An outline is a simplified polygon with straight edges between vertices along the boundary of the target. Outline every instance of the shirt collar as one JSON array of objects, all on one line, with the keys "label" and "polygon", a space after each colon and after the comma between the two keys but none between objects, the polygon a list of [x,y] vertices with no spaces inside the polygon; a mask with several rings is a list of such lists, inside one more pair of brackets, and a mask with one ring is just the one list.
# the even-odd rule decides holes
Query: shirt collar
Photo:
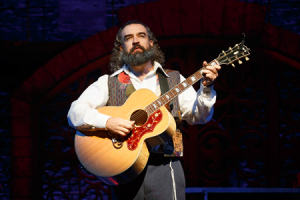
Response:
[{"label": "shirt collar", "polygon": [[[124,72],[128,74],[130,73],[129,69],[129,65],[125,64],[124,63],[123,67],[118,70],[109,76],[111,77],[115,76],[119,74],[124,71]],[[154,68],[154,72],[156,72],[158,68],[160,68],[164,74],[168,77],[169,77],[165,71],[163,69],[160,63],[159,63],[155,61],[154,62],[154,66],[153,66]]]}]

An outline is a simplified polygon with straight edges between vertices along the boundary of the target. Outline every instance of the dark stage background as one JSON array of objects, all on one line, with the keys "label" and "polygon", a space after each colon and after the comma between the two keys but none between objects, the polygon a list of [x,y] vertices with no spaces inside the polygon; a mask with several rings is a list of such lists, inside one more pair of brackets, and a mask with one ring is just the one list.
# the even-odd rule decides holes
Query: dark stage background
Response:
[{"label": "dark stage background", "polygon": [[[0,199],[108,199],[109,188],[80,167],[74,151],[73,139],[75,131],[67,126],[66,114],[71,103],[84,89],[101,75],[109,72],[108,63],[118,25],[134,18],[148,24],[159,40],[160,45],[166,55],[166,68],[178,70],[186,77],[195,72],[205,60],[209,61],[217,57],[220,52],[240,42],[242,38],[242,32],[246,32],[246,44],[251,50],[250,60],[240,65],[236,63],[236,68],[224,65],[215,86],[217,98],[213,120],[205,125],[190,126],[184,123],[184,155],[182,159],[188,188],[195,187],[232,188],[257,188],[247,193],[231,194],[213,193],[208,195],[208,199],[247,199],[262,198],[285,199],[300,199],[296,189],[290,191],[290,193],[262,194],[264,188],[297,188],[300,186],[300,146],[299,104],[300,36],[300,1],[263,0],[255,1],[213,0],[209,1],[199,0],[186,1],[180,0],[141,1],[135,0],[115,0],[93,1],[57,0],[51,1],[14,0],[0,2],[0,48],[1,74],[0,107],[1,111],[0,130],[1,135],[0,176]],[[187,199],[204,199],[204,195],[189,193]],[[200,86],[195,84],[196,90]]]}]

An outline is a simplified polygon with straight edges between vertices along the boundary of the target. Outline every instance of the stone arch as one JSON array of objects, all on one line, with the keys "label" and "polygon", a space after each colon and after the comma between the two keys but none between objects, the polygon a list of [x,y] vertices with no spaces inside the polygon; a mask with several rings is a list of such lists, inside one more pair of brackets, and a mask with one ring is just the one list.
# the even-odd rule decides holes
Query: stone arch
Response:
[{"label": "stone arch", "polygon": [[[161,0],[130,6],[122,9],[118,11],[118,17],[120,24],[134,19],[142,21],[149,26],[158,38],[161,46],[165,47],[183,44],[187,42],[191,42],[190,38],[195,38],[200,44],[206,39],[217,44],[226,43],[226,40],[233,40],[244,32],[251,41],[255,41],[255,45],[259,46],[258,52],[262,53],[273,59],[278,60],[300,70],[300,39],[299,35],[264,22],[266,12],[266,8],[260,6],[255,4],[240,2],[233,0],[213,0],[209,1],[199,0],[190,1],[180,0]],[[11,189],[12,199],[16,199],[20,197],[30,199],[35,196],[34,187],[39,178],[36,162],[36,143],[38,143],[35,133],[36,126],[35,122],[36,112],[36,107],[41,105],[45,98],[62,89],[65,85],[81,75],[94,69],[100,65],[106,65],[109,60],[109,55],[113,47],[113,44],[118,28],[117,26],[110,29],[98,33],[82,41],[61,53],[56,56],[38,70],[15,91],[11,100],[12,109],[11,113],[12,119],[12,150]],[[108,73],[108,69],[104,66],[102,73]],[[200,37],[206,38],[203,40],[196,39]],[[191,131],[197,128],[190,128]]]}]

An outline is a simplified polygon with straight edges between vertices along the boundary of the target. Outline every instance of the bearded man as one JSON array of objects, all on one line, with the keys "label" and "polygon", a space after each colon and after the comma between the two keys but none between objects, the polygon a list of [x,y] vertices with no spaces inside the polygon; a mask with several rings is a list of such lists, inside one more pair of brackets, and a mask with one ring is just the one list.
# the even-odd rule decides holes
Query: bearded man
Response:
[{"label": "bearded man", "polygon": [[[94,83],[87,88],[77,100],[73,102],[68,114],[69,125],[79,130],[83,128],[86,130],[105,129],[112,135],[121,138],[129,136],[135,125],[135,121],[128,119],[113,117],[98,112],[98,108],[106,106],[121,106],[131,94],[135,90],[146,88],[150,90],[158,96],[170,88],[185,80],[185,79],[178,71],[166,71],[161,67],[164,63],[164,54],[160,49],[154,36],[149,27],[138,21],[130,21],[121,27],[116,37],[115,43],[110,64],[113,72],[111,75],[103,75]],[[118,186],[112,188],[112,199],[162,199],[166,200],[170,199],[185,199],[185,179],[182,167],[178,157],[182,155],[182,149],[178,149],[174,148],[174,142],[182,146],[182,141],[179,137],[175,137],[163,145],[155,146],[147,145],[151,155],[148,160],[147,165],[141,174],[136,178],[128,183]],[[213,106],[216,100],[216,94],[213,88],[213,83],[218,76],[218,72],[221,68],[219,65],[209,66],[204,61],[203,65],[207,67],[201,73],[205,76],[201,81],[200,89],[196,92],[193,87],[187,89],[172,101],[172,109],[170,111],[174,117],[179,117],[191,124],[203,124],[208,122],[212,118],[213,112]]]}]

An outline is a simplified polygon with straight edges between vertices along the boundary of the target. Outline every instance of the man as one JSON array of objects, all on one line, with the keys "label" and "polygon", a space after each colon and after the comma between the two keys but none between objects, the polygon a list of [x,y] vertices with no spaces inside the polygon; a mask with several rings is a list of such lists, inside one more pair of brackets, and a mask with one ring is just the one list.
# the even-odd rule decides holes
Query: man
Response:
[{"label": "man", "polygon": [[[163,70],[164,56],[157,43],[149,27],[140,22],[135,21],[131,21],[122,26],[117,35],[110,64],[114,72],[112,75],[103,75],[97,81],[87,88],[79,98],[73,102],[69,111],[68,116],[70,126],[79,129],[105,129],[117,137],[124,137],[129,136],[134,127],[135,121],[131,121],[123,118],[116,118],[99,113],[96,109],[97,108],[109,105],[122,105],[132,90],[137,90],[143,88],[151,89],[158,97],[166,87],[173,86],[186,79],[176,71],[172,71],[167,73]],[[152,147],[148,146],[151,153],[147,165],[141,174],[135,179],[127,184],[121,186],[113,187],[113,199],[185,199],[185,180],[182,167],[178,158],[167,156],[167,145],[160,145],[162,146]],[[216,99],[216,95],[212,84],[218,75],[219,65],[209,66],[204,61],[203,65],[207,67],[202,72],[204,76],[198,93],[191,87],[174,99],[172,103],[173,107],[171,111],[174,117],[180,110],[181,118],[191,124],[207,123],[212,117],[214,104]],[[164,76],[168,83],[162,86]],[[172,150],[177,157],[176,151]]]}]

